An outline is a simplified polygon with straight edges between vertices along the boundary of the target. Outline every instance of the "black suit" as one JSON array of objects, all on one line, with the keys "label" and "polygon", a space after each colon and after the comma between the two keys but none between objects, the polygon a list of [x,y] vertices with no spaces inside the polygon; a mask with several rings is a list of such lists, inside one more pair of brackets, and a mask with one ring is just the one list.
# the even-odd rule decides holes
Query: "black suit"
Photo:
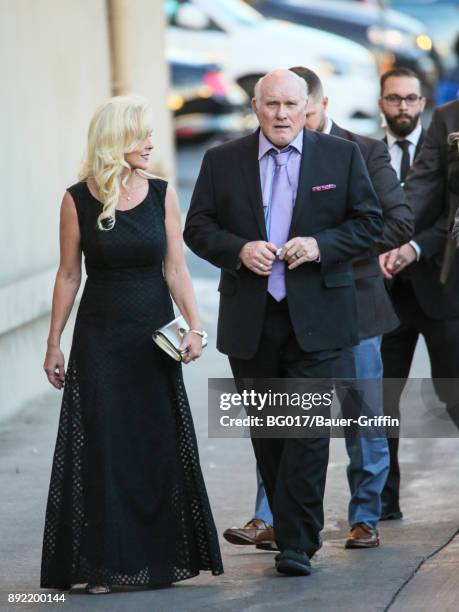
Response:
[{"label": "black suit", "polygon": [[[299,183],[289,236],[314,236],[320,248],[321,264],[303,265],[292,271],[286,270],[286,283],[290,315],[297,339],[303,351],[334,349],[358,343],[357,320],[355,314],[355,294],[351,260],[375,245],[381,233],[382,215],[357,146],[332,137],[305,130]],[[205,156],[192,198],[184,233],[185,242],[195,253],[221,269],[220,300],[217,347],[221,352],[242,359],[252,358],[259,346],[267,294],[268,277],[258,276],[243,266],[239,267],[239,252],[247,241],[267,240],[263,213],[258,161],[258,133],[210,149]],[[335,183],[336,189],[314,192],[312,186]]]},{"label": "black suit", "polygon": [[[398,379],[387,386],[384,398],[386,414],[399,416],[399,403],[410,369],[419,334],[425,337],[430,359],[433,382],[440,399],[446,402],[450,414],[458,424],[455,392],[450,383],[442,385],[441,378],[459,378],[459,268],[456,261],[451,267],[447,285],[442,284],[440,276],[447,239],[447,231],[453,217],[446,187],[447,165],[447,132],[459,129],[459,101],[436,109],[420,150],[409,172],[405,186],[407,198],[415,213],[416,232],[413,239],[421,247],[421,259],[409,266],[396,277],[390,289],[392,299],[401,323],[400,327],[383,337],[382,350],[385,378]],[[390,438],[389,443],[391,462],[390,473],[382,496],[383,514],[399,513],[399,494],[400,474],[398,460],[398,438]]]},{"label": "black suit", "polygon": [[414,217],[411,207],[407,204],[403,189],[391,164],[390,157],[384,143],[375,139],[358,135],[344,129],[333,123],[330,134],[356,143],[359,147],[368,170],[370,178],[381,206],[384,217],[383,233],[373,255],[355,260],[353,266],[356,288],[359,323],[359,340],[383,334],[395,328],[399,323],[386,288],[379,265],[378,254],[386,252],[405,243],[412,237],[414,229]]},{"label": "black suit", "polygon": [[[353,141],[359,146],[384,215],[383,234],[374,252],[353,262],[358,307],[360,340],[380,338],[382,334],[394,329],[399,323],[391,302],[378,261],[378,255],[406,243],[414,233],[414,215],[406,200],[404,191],[391,164],[390,156],[384,143],[376,139],[360,136],[339,127],[333,123],[330,134]],[[349,431],[346,446],[350,460],[347,471],[351,495],[349,514],[351,524],[360,516],[364,515],[369,526],[376,527],[381,507],[380,496],[387,477],[389,460],[386,442],[382,439],[365,439],[355,435],[355,431]],[[362,375],[373,378],[362,396],[362,382],[348,388],[348,383],[336,384],[336,390],[340,399],[343,416],[354,418],[368,413],[367,405],[371,407],[371,415],[383,414],[382,387],[381,375],[382,371],[381,354],[373,339],[367,345],[363,344],[359,351],[344,351],[337,363],[336,377],[352,379]]]},{"label": "black suit", "polygon": [[[286,273],[287,298],[277,304],[267,293],[268,278],[254,274],[239,262],[240,249],[249,241],[267,240],[263,211],[258,158],[259,133],[210,149],[205,155],[193,195],[183,237],[193,251],[221,269],[220,296],[217,348],[229,356],[235,378],[315,377],[331,378],[339,348],[358,342],[357,315],[351,259],[371,249],[379,239],[382,228],[382,215],[359,150],[353,143],[305,130],[303,134],[303,149],[297,195],[290,228],[290,236],[315,236],[320,250],[320,263],[308,263]],[[280,549],[299,548],[312,555],[320,545],[319,533],[323,525],[323,497],[328,456],[328,439],[253,439],[253,446],[274,517],[276,540]],[[314,186],[334,184],[333,190],[312,191]]]}]

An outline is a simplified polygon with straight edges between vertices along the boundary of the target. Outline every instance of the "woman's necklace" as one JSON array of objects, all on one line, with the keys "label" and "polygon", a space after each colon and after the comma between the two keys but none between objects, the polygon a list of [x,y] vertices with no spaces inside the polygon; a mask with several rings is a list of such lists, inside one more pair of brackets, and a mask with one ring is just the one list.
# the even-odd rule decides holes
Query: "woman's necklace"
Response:
[{"label": "woman's necklace", "polygon": [[131,194],[144,186],[143,182],[140,183],[140,184],[135,187],[128,188],[124,187],[124,185],[121,186],[122,188],[126,193],[126,195],[125,196],[122,192],[121,194],[123,198],[129,201],[131,200]]}]

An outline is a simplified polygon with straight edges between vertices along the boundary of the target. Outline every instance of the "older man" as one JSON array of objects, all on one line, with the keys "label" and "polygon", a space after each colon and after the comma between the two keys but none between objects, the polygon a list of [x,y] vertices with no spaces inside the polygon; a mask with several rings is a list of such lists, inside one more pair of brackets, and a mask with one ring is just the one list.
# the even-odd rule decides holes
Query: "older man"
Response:
[{"label": "older man", "polygon": [[[413,212],[406,202],[405,195],[394,170],[385,144],[379,140],[358,135],[340,127],[327,115],[328,100],[319,77],[306,67],[295,67],[290,69],[306,81],[309,93],[306,116],[306,128],[350,140],[358,145],[367,167],[372,183],[381,205],[384,217],[383,233],[373,254],[353,261],[359,321],[359,344],[343,349],[337,363],[336,374],[338,378],[359,379],[358,383],[347,383],[349,393],[345,393],[345,383],[337,386],[344,416],[349,417],[356,413],[374,416],[383,414],[381,340],[382,334],[396,328],[398,322],[385,286],[377,255],[406,243],[413,234],[414,224]],[[346,548],[371,548],[379,545],[378,523],[381,512],[381,495],[389,470],[389,454],[386,438],[363,432],[347,431],[346,446],[350,460],[347,471],[351,495],[348,516],[351,529],[345,544]],[[248,527],[226,529],[224,536],[229,542],[237,544],[255,545],[259,548],[268,549],[272,517],[259,474],[257,474],[258,485],[257,498],[254,516]],[[253,522],[260,528],[253,532]]]},{"label": "older man", "polygon": [[[382,215],[359,150],[355,144],[304,130],[308,87],[303,80],[288,70],[275,70],[258,81],[252,105],[261,129],[249,136],[211,149],[205,155],[188,213],[184,235],[186,243],[196,253],[221,269],[217,348],[229,356],[234,378],[332,378],[334,365],[341,348],[358,342],[357,317],[351,259],[364,253],[377,243],[382,230]],[[320,546],[320,532],[323,527],[323,501],[329,446],[328,438],[254,438],[252,443],[274,517],[274,528],[280,553],[276,558],[276,568],[280,573],[306,575],[310,573],[310,558]]]}]

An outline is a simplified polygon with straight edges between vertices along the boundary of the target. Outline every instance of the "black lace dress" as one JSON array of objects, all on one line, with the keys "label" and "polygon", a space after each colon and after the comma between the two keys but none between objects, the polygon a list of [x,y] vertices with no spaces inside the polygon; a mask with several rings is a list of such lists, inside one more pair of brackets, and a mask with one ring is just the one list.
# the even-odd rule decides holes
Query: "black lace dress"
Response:
[{"label": "black lace dress", "polygon": [[195,576],[203,569],[217,575],[223,572],[218,540],[200,467],[195,433],[180,366],[153,343],[150,333],[174,318],[173,307],[162,269],[166,245],[164,218],[166,181],[149,180],[149,191],[143,202],[129,211],[116,211],[116,226],[110,231],[98,231],[95,223],[102,206],[90,193],[85,181],[68,188],[76,204],[86,268],[88,276],[78,311],[67,369],[46,513],[41,572],[41,588],[65,588],[78,583],[155,587]]}]

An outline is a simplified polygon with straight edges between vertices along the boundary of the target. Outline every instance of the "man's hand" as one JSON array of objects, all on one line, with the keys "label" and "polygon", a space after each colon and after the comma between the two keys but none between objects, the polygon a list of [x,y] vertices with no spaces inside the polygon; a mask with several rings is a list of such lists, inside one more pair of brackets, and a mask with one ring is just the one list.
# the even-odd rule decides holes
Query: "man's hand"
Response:
[{"label": "man's hand", "polygon": [[256,274],[262,276],[269,276],[271,272],[277,248],[274,244],[263,241],[253,241],[245,244],[238,255],[244,266]]},{"label": "man's hand", "polygon": [[288,264],[288,268],[291,270],[307,262],[315,262],[320,256],[320,251],[316,239],[311,237],[295,237],[285,243],[279,255],[280,260],[285,260]]},{"label": "man's hand", "polygon": [[382,274],[385,280],[389,280],[393,278],[393,264],[397,257],[398,256],[399,248],[396,248],[392,250],[379,255],[379,263]]},{"label": "man's hand", "polygon": [[415,249],[410,243],[406,243],[399,248],[388,252],[380,256],[380,264],[384,277],[390,279],[395,275],[401,272],[405,268],[417,260],[417,254]]}]

